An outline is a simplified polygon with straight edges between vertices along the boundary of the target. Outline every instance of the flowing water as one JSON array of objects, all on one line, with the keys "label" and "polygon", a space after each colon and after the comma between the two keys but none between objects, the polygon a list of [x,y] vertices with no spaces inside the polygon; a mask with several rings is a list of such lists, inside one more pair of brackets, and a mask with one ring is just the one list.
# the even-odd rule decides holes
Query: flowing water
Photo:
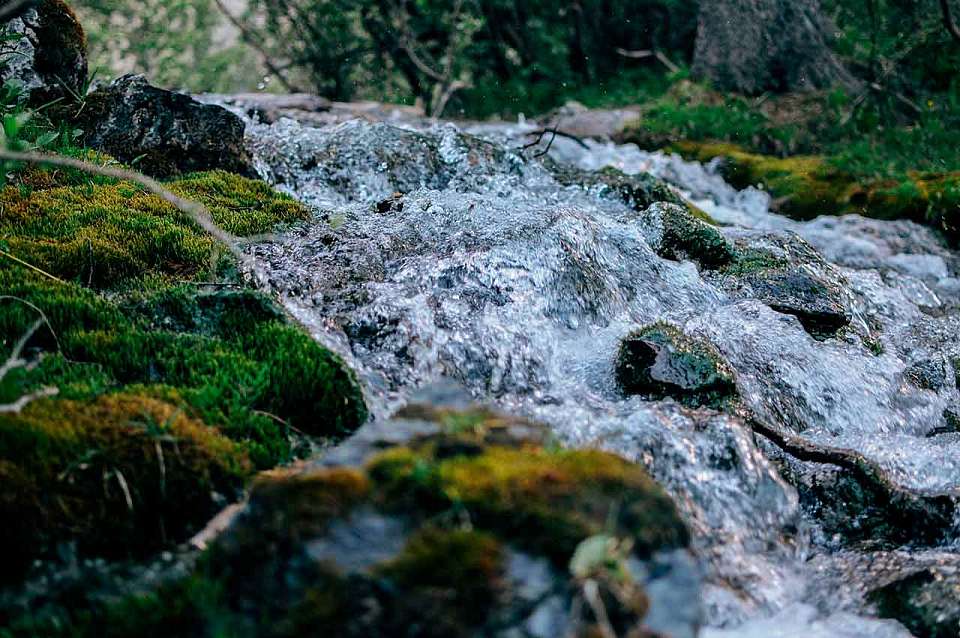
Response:
[{"label": "flowing water", "polygon": [[[806,240],[826,258],[819,268],[839,283],[852,325],[829,339],[811,337],[797,319],[734,291],[693,263],[664,260],[648,245],[649,232],[630,208],[591,189],[560,186],[530,151],[520,152],[527,126],[474,124],[466,133],[452,124],[351,122],[313,127],[284,118],[272,125],[250,122],[248,138],[264,176],[315,208],[316,220],[254,245],[251,251],[290,311],[359,372],[375,416],[386,417],[418,388],[442,378],[457,380],[477,398],[547,422],[566,445],[597,445],[642,462],[674,496],[693,530],[705,577],[702,607],[705,636],[910,636],[895,621],[870,619],[863,592],[870,585],[865,562],[883,574],[919,564],[957,566],[953,531],[883,562],[879,552],[852,551],[820,522],[774,462],[780,452],[732,414],[687,409],[674,402],[623,398],[614,381],[614,359],[621,337],[641,325],[665,319],[712,341],[733,367],[744,406],[760,419],[788,430],[813,447],[853,450],[910,493],[956,495],[960,490],[960,436],[944,424],[960,401],[951,359],[960,356],[960,260],[928,230],[908,222],[881,222],[853,216],[798,223],[769,212],[770,199],[762,190],[734,191],[710,167],[611,143],[554,141],[552,157],[588,170],[613,165],[628,173],[649,172],[666,180],[720,223],[725,236],[749,246],[773,246]],[[817,470],[794,460],[803,471]]]}]

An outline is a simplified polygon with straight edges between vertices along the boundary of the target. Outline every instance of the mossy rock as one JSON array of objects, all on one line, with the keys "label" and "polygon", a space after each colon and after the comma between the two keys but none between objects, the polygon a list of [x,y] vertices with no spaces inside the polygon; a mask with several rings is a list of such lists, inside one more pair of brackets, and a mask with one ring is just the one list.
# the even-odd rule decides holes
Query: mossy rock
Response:
[{"label": "mossy rock", "polygon": [[[291,322],[271,298],[242,286],[235,277],[231,259],[211,267],[211,257],[226,252],[188,218],[133,184],[115,180],[89,180],[68,172],[23,168],[2,192],[0,278],[0,340],[3,356],[41,318],[22,355],[32,364],[7,373],[0,384],[0,405],[45,387],[57,388],[58,398],[32,403],[19,415],[5,415],[0,430],[0,464],[4,478],[0,501],[23,525],[6,526],[11,539],[3,547],[26,562],[59,543],[75,541],[82,556],[139,557],[182,540],[240,488],[253,472],[292,460],[305,436],[339,438],[366,421],[366,407],[355,376],[340,359]],[[220,225],[237,234],[257,233],[307,216],[304,206],[258,182],[221,172],[192,175],[169,185],[182,196],[205,202]],[[224,280],[211,287],[196,284],[219,271]]]},{"label": "mossy rock", "polygon": [[696,217],[685,207],[668,203],[657,203],[652,205],[643,212],[641,219],[652,248],[663,258],[679,261],[685,259],[693,260],[704,268],[715,269],[730,263],[734,257],[734,251],[729,243],[716,227]]},{"label": "mossy rock", "polygon": [[214,493],[226,498],[236,495],[253,468],[243,448],[171,403],[132,394],[115,394],[88,401],[53,399],[35,401],[18,414],[0,414],[0,474],[4,488],[0,496],[4,522],[1,545],[6,576],[13,576],[57,542],[75,541],[82,552],[116,558],[139,556],[184,539],[202,525],[218,508]]},{"label": "mossy rock", "polygon": [[576,186],[596,193],[600,196],[620,201],[639,213],[657,202],[665,202],[684,207],[694,216],[709,223],[713,222],[706,213],[684,199],[669,187],[666,182],[648,173],[629,175],[612,166],[593,171],[580,169],[575,166],[558,162],[549,157],[545,157],[541,161],[544,167],[558,183],[564,186]]},{"label": "mossy rock", "polygon": [[780,313],[796,316],[805,330],[813,337],[820,340],[833,336],[850,323],[850,315],[845,303],[844,280],[841,274],[823,260],[813,247],[795,235],[779,236],[770,235],[757,240],[739,240],[734,247],[734,259],[720,270],[722,286],[735,295],[758,300]]},{"label": "mossy rock", "polygon": [[[191,577],[150,595],[125,602],[86,619],[75,635],[141,634],[163,626],[165,636],[206,635],[217,627],[242,636],[369,635],[474,636],[521,628],[538,613],[570,635],[594,636],[598,625],[583,597],[583,582],[595,582],[617,634],[646,635],[643,617],[651,603],[633,565],[656,557],[672,556],[645,577],[657,579],[679,569],[686,584],[696,580],[693,563],[671,562],[689,543],[689,535],[671,500],[641,467],[605,452],[564,450],[553,445],[543,425],[481,409],[415,405],[346,444],[341,452],[309,467],[266,473],[255,482],[247,507],[211,548]],[[685,594],[697,600],[696,587]]]},{"label": "mossy rock", "polygon": [[671,397],[688,406],[720,407],[729,401],[737,392],[733,373],[716,348],[706,340],[685,335],[678,327],[660,321],[630,333],[621,343],[616,362],[616,376],[621,389],[627,394],[636,394],[652,400]]}]

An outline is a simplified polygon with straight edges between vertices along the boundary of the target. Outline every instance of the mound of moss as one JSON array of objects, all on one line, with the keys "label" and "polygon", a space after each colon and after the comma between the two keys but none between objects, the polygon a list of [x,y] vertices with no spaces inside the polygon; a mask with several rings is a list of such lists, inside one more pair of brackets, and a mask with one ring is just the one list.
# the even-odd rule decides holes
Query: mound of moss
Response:
[{"label": "mound of moss", "polygon": [[[470,636],[515,631],[543,622],[567,635],[598,635],[599,621],[584,592],[595,590],[617,635],[649,635],[642,619],[653,602],[645,593],[645,579],[667,578],[659,587],[684,587],[697,580],[691,571],[675,582],[667,575],[684,567],[667,559],[658,570],[636,569],[654,556],[677,556],[690,538],[671,500],[641,467],[606,452],[562,450],[551,443],[544,426],[477,408],[458,409],[416,405],[347,444],[323,465],[268,473],[256,480],[247,507],[207,553],[191,576],[149,595],[134,597],[70,627],[76,636],[140,635],[191,636],[223,633],[240,636],[373,635]],[[697,600],[695,586],[681,595]]]},{"label": "mound of moss", "polygon": [[774,205],[779,212],[797,219],[810,219],[820,215],[860,214],[881,219],[907,219],[928,224],[942,231],[954,242],[960,240],[960,173],[932,173],[910,172],[897,179],[864,179],[834,166],[827,158],[819,156],[801,156],[782,158],[753,154],[731,144],[704,143],[684,141],[673,144],[670,148],[689,158],[704,162],[722,157],[721,170],[725,178],[737,188],[760,185],[774,197]]},{"label": "mound of moss", "polygon": [[253,468],[244,448],[171,403],[136,394],[116,393],[84,401],[61,399],[34,402],[18,414],[0,414],[0,509],[4,521],[0,553],[8,577],[23,568],[48,544],[68,539],[76,541],[81,552],[116,558],[142,556],[196,530],[196,524],[210,517],[220,506],[214,495],[234,498]]},{"label": "mound of moss", "polygon": [[[7,526],[12,539],[3,547],[24,562],[45,555],[57,542],[76,541],[82,551],[112,557],[137,556],[185,538],[255,471],[292,460],[304,435],[339,438],[366,421],[366,408],[354,375],[338,357],[290,322],[272,299],[243,286],[226,251],[183,214],[131,183],[26,167],[0,193],[0,334],[5,359],[13,344],[40,320],[22,355],[31,362],[0,379],[0,405],[43,388],[56,388],[57,397],[37,400],[20,413],[4,416],[0,431],[0,468],[5,480],[0,491],[4,511],[23,524]],[[222,172],[196,174],[168,184],[179,195],[205,204],[222,228],[239,235],[260,233],[307,216],[305,208],[262,183]]]}]

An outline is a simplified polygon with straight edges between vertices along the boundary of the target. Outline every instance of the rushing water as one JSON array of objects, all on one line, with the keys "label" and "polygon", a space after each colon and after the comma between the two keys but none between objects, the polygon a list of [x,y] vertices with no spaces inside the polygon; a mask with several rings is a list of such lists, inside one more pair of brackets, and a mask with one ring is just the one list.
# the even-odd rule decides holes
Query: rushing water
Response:
[{"label": "rushing water", "polygon": [[[887,473],[896,485],[928,495],[960,492],[960,435],[944,431],[944,413],[960,404],[950,358],[960,356],[960,260],[929,231],[912,223],[826,217],[800,224],[769,212],[769,197],[760,190],[735,191],[708,167],[629,146],[555,140],[552,157],[590,170],[613,164],[629,174],[646,171],[665,179],[722,224],[724,234],[748,245],[774,245],[801,237],[826,257],[820,268],[841,285],[852,325],[831,339],[813,339],[796,318],[733,291],[692,263],[664,260],[653,251],[635,211],[594,191],[560,186],[537,160],[520,152],[524,126],[476,125],[467,136],[452,124],[350,122],[315,128],[285,119],[271,125],[251,123],[247,133],[263,175],[317,209],[316,219],[251,248],[289,310],[359,371],[375,415],[385,417],[417,388],[443,377],[456,379],[480,399],[544,420],[569,445],[598,445],[642,462],[674,496],[693,529],[706,574],[703,607],[706,636],[909,636],[897,622],[868,619],[862,563],[873,555],[843,551],[840,540],[823,531],[770,459],[773,446],[757,439],[739,417],[621,396],[614,382],[613,363],[620,338],[637,326],[664,318],[712,341],[735,369],[739,393],[751,413],[795,433],[810,445],[854,450]],[[901,562],[957,565],[950,542],[905,553]]]}]

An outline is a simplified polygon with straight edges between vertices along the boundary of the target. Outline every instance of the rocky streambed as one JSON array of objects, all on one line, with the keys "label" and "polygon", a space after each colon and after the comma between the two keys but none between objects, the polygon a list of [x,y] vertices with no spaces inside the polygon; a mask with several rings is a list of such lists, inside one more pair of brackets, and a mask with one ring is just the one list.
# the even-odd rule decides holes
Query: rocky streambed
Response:
[{"label": "rocky streambed", "polygon": [[761,189],[734,190],[707,166],[611,143],[556,138],[546,156],[524,147],[530,125],[430,123],[406,117],[399,121],[300,122],[281,117],[269,124],[248,122],[247,142],[264,177],[315,208],[316,219],[250,247],[288,310],[358,372],[377,423],[439,381],[453,381],[479,402],[547,424],[553,436],[572,449],[600,448],[642,464],[673,498],[691,531],[698,576],[652,597],[650,630],[711,636],[855,636],[958,635],[957,497],[960,486],[957,373],[960,350],[960,259],[931,231],[913,223],[827,216],[800,223],[769,212],[770,199]]}]

